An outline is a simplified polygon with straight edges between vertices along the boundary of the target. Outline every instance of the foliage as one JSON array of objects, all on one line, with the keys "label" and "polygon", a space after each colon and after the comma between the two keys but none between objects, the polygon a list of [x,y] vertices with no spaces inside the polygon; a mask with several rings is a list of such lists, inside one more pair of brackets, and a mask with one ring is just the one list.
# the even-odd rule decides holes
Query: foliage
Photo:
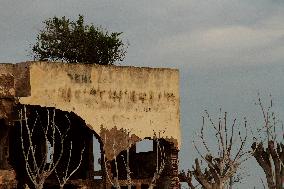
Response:
[{"label": "foliage", "polygon": [[99,27],[95,27],[93,24],[89,25],[85,24],[83,15],[79,15],[78,21],[72,21],[64,17],[61,18],[55,17],[48,19],[43,22],[45,25],[44,29],[39,32],[36,42],[32,48],[32,53],[35,60],[53,61],[57,61],[77,63],[93,63],[103,65],[112,65],[117,61],[121,61],[124,59],[126,52],[126,46],[119,37],[123,33],[118,33],[116,32],[110,33]]}]

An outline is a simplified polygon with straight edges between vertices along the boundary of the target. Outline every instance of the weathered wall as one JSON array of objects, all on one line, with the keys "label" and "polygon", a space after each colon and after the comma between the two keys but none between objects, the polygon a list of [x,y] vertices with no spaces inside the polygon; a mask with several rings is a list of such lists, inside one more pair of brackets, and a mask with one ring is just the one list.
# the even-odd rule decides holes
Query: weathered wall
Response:
[{"label": "weathered wall", "polygon": [[[27,91],[21,92],[21,96],[28,96],[26,97],[21,97],[19,101],[23,104],[38,105],[50,107],[55,107],[64,111],[72,111],[85,120],[86,124],[93,129],[96,133],[100,134],[102,130],[110,130],[116,127],[118,130],[122,128],[142,139],[146,137],[153,137],[154,132],[161,133],[161,137],[167,138],[174,143],[178,147],[180,143],[179,98],[179,71],[174,69],[145,68],[110,66],[103,66],[79,64],[52,63],[42,62],[32,62],[27,64],[19,64],[14,72],[23,69],[29,69],[29,72],[21,75],[21,78],[29,77],[30,87],[25,87]],[[102,140],[105,137],[101,136]],[[15,91],[21,91],[20,89]]]},{"label": "weathered wall", "polygon": [[179,75],[177,70],[167,69],[138,68],[132,67],[100,66],[77,64],[49,63],[42,62],[30,63],[30,74],[31,96],[20,98],[21,104],[31,104],[45,106],[52,106],[62,110],[73,111],[85,120],[86,124],[90,125],[96,133],[100,133],[101,128],[110,129],[114,127],[127,129],[136,135],[141,138],[152,136],[156,132],[164,131],[163,137],[173,138],[180,142],[179,109]]},{"label": "weathered wall", "polygon": [[14,66],[10,64],[0,64],[0,98],[10,98],[15,96],[14,79],[13,72],[14,74]]},{"label": "weathered wall", "polygon": [[[8,133],[9,135],[10,126],[12,122],[12,115],[13,107],[15,104],[15,98],[16,94],[19,94],[18,88],[21,75],[15,74],[18,67],[12,64],[0,64],[0,188],[16,188],[17,182],[15,177],[17,177],[13,169],[12,171],[9,162],[9,138]],[[26,83],[28,84],[29,82],[27,79]],[[26,75],[28,74],[23,74]]]},{"label": "weathered wall", "polygon": [[24,62],[24,63],[15,64],[1,63],[0,64],[0,98],[9,98],[26,96],[30,95],[30,91],[29,68],[29,63]]}]

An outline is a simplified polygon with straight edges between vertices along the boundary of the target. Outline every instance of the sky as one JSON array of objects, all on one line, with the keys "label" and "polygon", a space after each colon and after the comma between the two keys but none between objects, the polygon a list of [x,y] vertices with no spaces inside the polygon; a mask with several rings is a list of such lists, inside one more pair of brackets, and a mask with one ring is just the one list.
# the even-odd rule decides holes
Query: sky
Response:
[{"label": "sky", "polygon": [[[229,113],[230,118],[237,118],[241,120],[244,116],[248,117],[249,122],[252,126],[261,118],[259,110],[255,104],[259,92],[264,102],[268,100],[271,93],[279,118],[284,117],[284,73],[284,0],[278,0],[141,0],[137,1],[129,0],[9,0],[0,0],[0,62],[14,63],[29,60],[30,45],[34,42],[37,34],[43,26],[42,21],[53,16],[65,16],[75,20],[80,13],[85,16],[86,22],[101,26],[112,32],[123,32],[123,40],[129,43],[128,51],[125,60],[119,64],[123,65],[178,68],[180,72],[181,114],[181,123],[183,139],[182,148],[180,152],[180,168],[191,168],[196,153],[192,147],[192,141],[196,133],[200,129],[205,108],[216,119],[220,108]],[[235,188],[247,188],[260,187],[260,177],[264,178],[261,169],[254,170],[257,164],[254,160],[250,159],[246,169],[249,173],[243,184],[237,184]]]}]

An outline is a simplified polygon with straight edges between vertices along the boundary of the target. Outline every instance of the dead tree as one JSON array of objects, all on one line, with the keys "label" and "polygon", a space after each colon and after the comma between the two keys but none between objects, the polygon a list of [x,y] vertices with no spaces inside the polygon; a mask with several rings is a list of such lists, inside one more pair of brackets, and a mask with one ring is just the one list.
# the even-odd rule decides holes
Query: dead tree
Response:
[{"label": "dead tree", "polygon": [[256,160],[263,170],[266,176],[267,185],[269,189],[283,189],[284,171],[284,146],[283,141],[284,137],[283,132],[284,131],[283,127],[283,123],[278,119],[276,115],[273,111],[273,104],[272,99],[267,107],[262,103],[261,98],[258,98],[258,102],[257,104],[260,108],[263,118],[262,127],[258,129],[258,136],[256,136],[254,141],[251,147],[253,150],[253,155]]},{"label": "dead tree", "polygon": [[70,145],[69,154],[67,163],[65,168],[67,169],[63,170],[61,169],[59,172],[57,167],[55,167],[55,174],[57,178],[60,188],[61,189],[65,188],[64,187],[64,186],[70,178],[79,168],[82,162],[83,155],[85,148],[85,147],[81,150],[80,159],[76,167],[72,170],[70,170],[70,164],[72,156],[72,142],[71,140]]},{"label": "dead tree", "polygon": [[[230,187],[230,179],[231,181],[231,185],[233,184],[232,179],[240,168],[241,164],[249,158],[249,152],[246,148],[247,138],[247,122],[245,118],[243,126],[236,131],[236,130],[239,125],[235,118],[229,127],[227,113],[226,111],[223,116],[221,115],[222,111],[220,109],[220,115],[218,119],[217,123],[214,122],[208,112],[209,111],[205,111],[206,116],[203,118],[203,122],[200,133],[198,135],[199,141],[195,140],[193,142],[194,147],[201,158],[195,158],[195,164],[192,171],[189,171],[186,175],[184,172],[185,180],[191,189],[198,188],[192,184],[192,176],[194,176],[195,180],[200,184],[202,188],[207,189],[224,189]],[[212,145],[212,142],[209,142],[205,134],[206,130],[211,133],[210,138],[215,140],[217,146]]]},{"label": "dead tree", "polygon": [[165,150],[163,146],[159,144],[161,143],[160,142],[159,138],[161,138],[160,135],[161,130],[159,133],[159,137],[154,131],[154,136],[153,138],[157,145],[156,146],[156,170],[154,174],[148,189],[153,189],[157,184],[157,182],[160,177],[162,173],[165,168],[166,163],[165,160],[166,159]]},{"label": "dead tree", "polygon": [[[153,176],[149,185],[148,189],[152,189],[156,186],[157,182],[161,175],[165,167],[166,163],[165,161],[166,157],[164,148],[160,143],[159,139],[156,134],[155,132],[154,135],[153,140],[157,142],[156,149],[156,167],[155,172]],[[116,155],[116,151],[117,146],[116,141],[114,138],[112,146],[113,154],[113,158],[115,166],[116,177],[113,180],[111,177],[108,166],[107,167],[108,161],[105,154],[103,155],[104,159],[103,161],[106,173],[107,178],[110,183],[114,188],[121,189],[121,187],[119,181],[119,174],[118,163]],[[129,159],[130,149],[133,145],[131,141],[129,139],[128,141],[128,145],[126,151],[126,157],[122,156],[126,171],[127,185],[128,189],[132,189],[131,188],[134,183],[132,182],[131,173],[132,175],[131,169],[129,165],[130,161]],[[127,132],[128,136],[130,136],[130,132]],[[106,136],[105,137],[105,141],[107,141]]]},{"label": "dead tree", "polygon": [[[63,154],[64,146],[64,141],[70,128],[70,121],[66,115],[66,118],[69,123],[68,127],[65,132],[62,132],[59,127],[55,122],[55,108],[52,112],[47,108],[47,124],[45,125],[40,124],[41,121],[38,112],[36,112],[36,117],[34,122],[30,123],[25,105],[19,112],[20,122],[21,142],[22,150],[25,162],[25,166],[27,174],[36,189],[42,189],[44,184],[46,180],[53,172],[60,161]],[[44,142],[44,144],[38,144],[34,139],[34,135],[39,134],[35,132],[41,132],[42,139]],[[51,144],[52,148],[48,152],[48,144]],[[48,156],[51,159],[48,163]],[[45,146],[43,151],[43,145]]]},{"label": "dead tree", "polygon": [[189,188],[192,189],[196,189],[197,187],[193,185],[192,178],[193,180],[192,175],[192,171],[188,170],[187,171],[186,173],[183,169],[179,174],[179,178],[181,182],[185,182],[187,183]]}]

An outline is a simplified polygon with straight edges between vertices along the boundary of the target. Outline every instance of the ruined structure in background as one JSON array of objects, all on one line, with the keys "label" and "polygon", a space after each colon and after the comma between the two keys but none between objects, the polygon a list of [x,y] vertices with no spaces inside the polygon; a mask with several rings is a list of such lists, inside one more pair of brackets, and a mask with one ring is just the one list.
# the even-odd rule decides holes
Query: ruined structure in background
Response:
[{"label": "ruined structure in background", "polygon": [[[46,118],[46,109],[53,109],[56,113],[58,125],[65,125],[61,118],[67,115],[70,122],[70,135],[68,139],[73,142],[72,154],[78,154],[73,157],[78,161],[82,147],[85,149],[80,167],[70,179],[66,185],[67,188],[113,188],[118,185],[122,188],[127,188],[130,182],[133,188],[140,189],[147,188],[155,182],[156,188],[175,188],[179,187],[178,174],[178,153],[180,145],[179,96],[179,70],[159,68],[143,68],[112,66],[105,66],[43,62],[28,62],[15,64],[0,64],[0,187],[5,185],[9,188],[14,188],[30,182],[25,170],[25,162],[23,158],[21,145],[19,109],[26,106],[29,122],[36,122],[35,113],[41,118]],[[135,145],[144,140],[151,141],[151,150],[144,152],[138,152]],[[45,184],[45,188],[52,188],[58,185],[54,175],[50,175]],[[101,157],[94,157],[93,148],[93,139],[99,141]],[[94,170],[94,165],[99,158],[100,170]],[[46,144],[41,144],[42,151],[46,151]],[[36,142],[40,143],[42,137],[38,137]]]}]

